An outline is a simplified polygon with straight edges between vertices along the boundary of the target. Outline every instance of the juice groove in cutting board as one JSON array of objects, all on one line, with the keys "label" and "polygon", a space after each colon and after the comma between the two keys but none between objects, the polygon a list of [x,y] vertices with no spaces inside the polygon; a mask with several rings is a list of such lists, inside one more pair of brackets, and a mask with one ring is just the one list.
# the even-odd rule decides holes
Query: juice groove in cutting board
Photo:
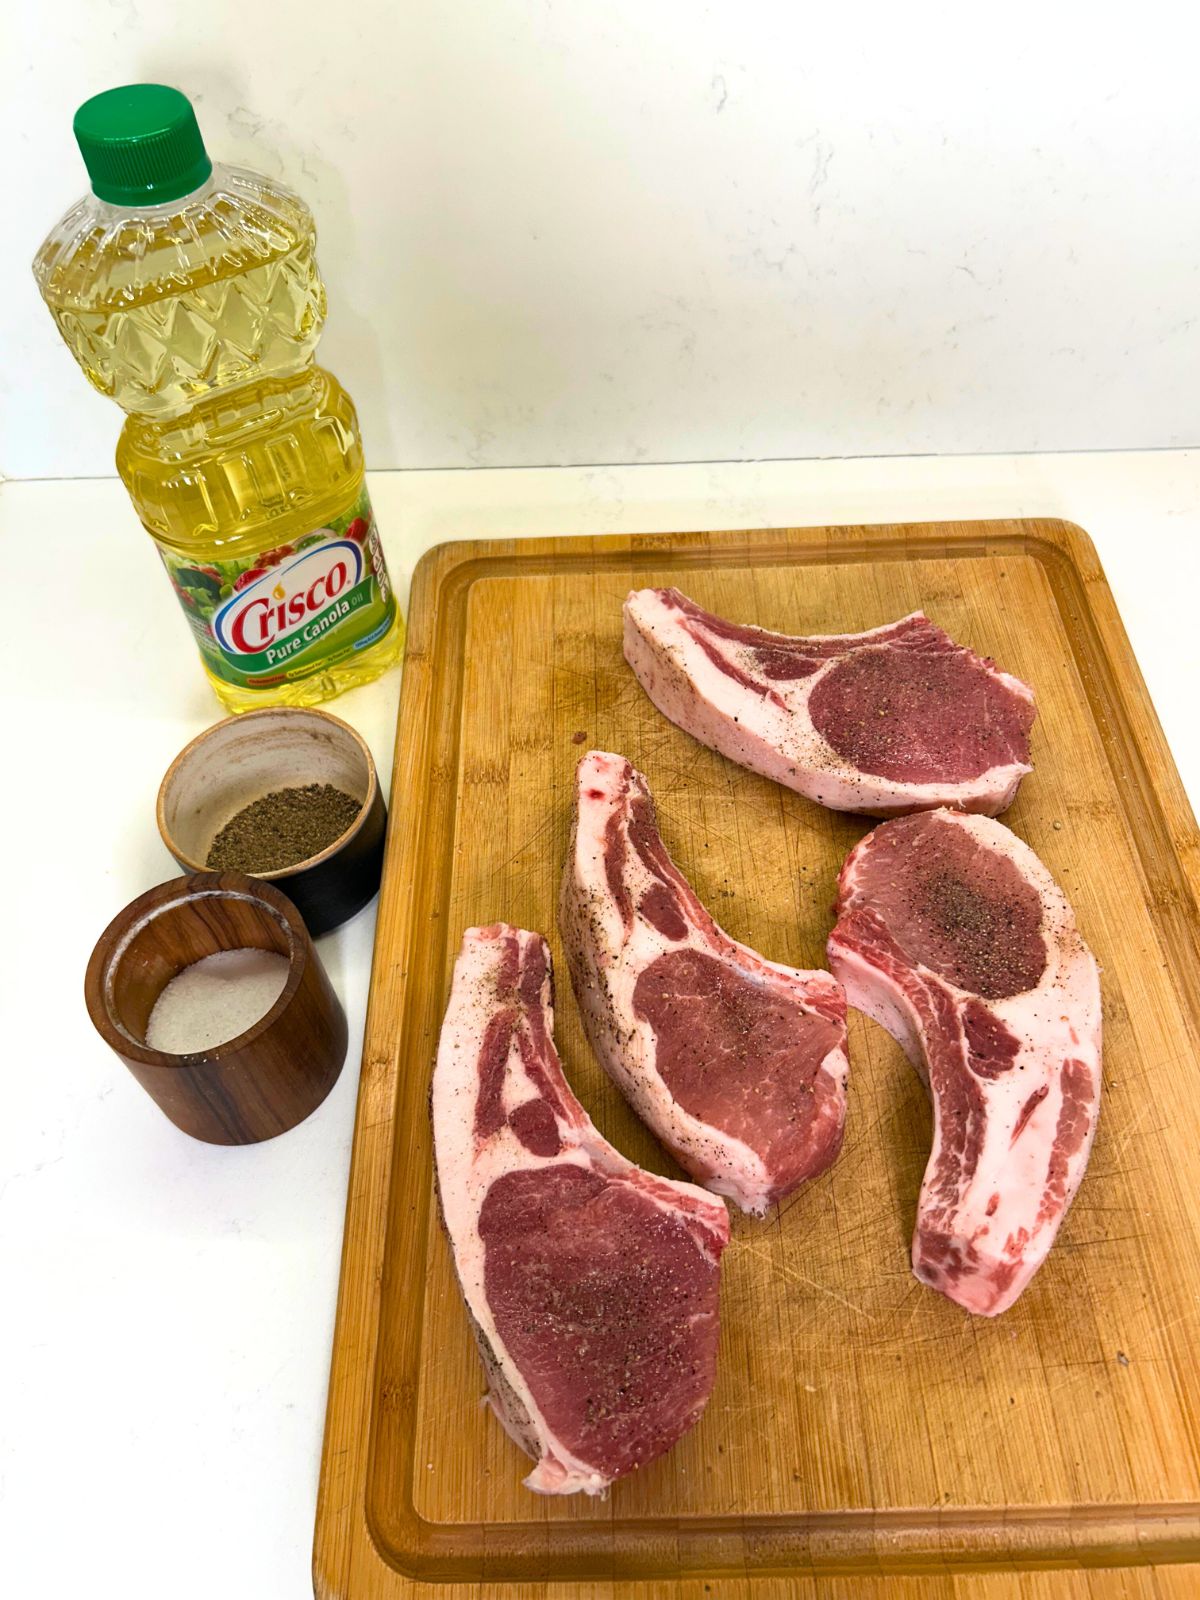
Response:
[{"label": "juice groove in cutting board", "polygon": [[[445,545],[427,555],[416,577],[350,1190],[314,1563],[319,1594],[601,1596],[633,1583],[643,1599],[772,1595],[990,1600],[1001,1595],[1199,1595],[1200,1460],[1196,1410],[1200,1261],[1196,829],[1089,540],[1070,524],[1043,520]],[[558,1041],[569,1081],[607,1139],[653,1171],[675,1170],[591,1058],[571,995],[554,919],[577,756],[591,746],[627,754],[652,785],[667,847],[722,925],[765,955],[799,967],[821,965],[838,867],[871,821],[832,814],[701,747],[654,710],[621,657],[621,601],[630,586],[673,583],[715,612],[793,634],[861,630],[917,609],[1036,688],[1035,767],[1006,818],[1061,882],[1104,972],[1105,1098],[1089,1173],[1049,1260],[1015,1308],[997,1320],[975,1319],[911,1278],[908,1244],[931,1131],[926,1094],[890,1037],[852,1012],[848,1139],[838,1163],[763,1223],[736,1214],[723,1272],[721,1366],[703,1420],[668,1456],[617,1484],[607,1500],[539,1499],[520,1486],[529,1464],[478,1404],[484,1383],[433,1202],[427,1087],[454,954],[465,925],[502,919],[544,931],[556,960]]]}]

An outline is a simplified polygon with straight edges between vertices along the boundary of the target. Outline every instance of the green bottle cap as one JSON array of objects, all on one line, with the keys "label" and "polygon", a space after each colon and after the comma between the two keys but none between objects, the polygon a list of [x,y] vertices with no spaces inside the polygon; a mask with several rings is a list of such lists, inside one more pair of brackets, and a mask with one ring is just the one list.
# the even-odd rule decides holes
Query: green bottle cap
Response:
[{"label": "green bottle cap", "polygon": [[133,84],[105,91],[86,101],[74,115],[74,132],[97,197],[124,206],[149,206],[176,199],[201,187],[212,171],[191,103],[178,89],[156,84]]}]

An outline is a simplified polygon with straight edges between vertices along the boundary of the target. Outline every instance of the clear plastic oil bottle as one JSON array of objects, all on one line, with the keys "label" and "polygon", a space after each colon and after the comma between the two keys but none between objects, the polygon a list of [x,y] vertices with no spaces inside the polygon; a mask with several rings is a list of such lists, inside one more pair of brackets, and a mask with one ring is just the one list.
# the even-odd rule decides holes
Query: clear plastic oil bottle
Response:
[{"label": "clear plastic oil bottle", "polygon": [[86,102],[75,116],[75,131],[93,186],[48,235],[34,261],[34,275],[61,334],[92,384],[128,413],[117,448],[117,468],[167,570],[218,698],[233,712],[269,704],[314,704],[378,676],[400,657],[405,634],[365,489],[363,454],[354,404],[335,378],[312,360],[326,314],[325,290],[315,260],[315,221],[303,202],[278,182],[209,162],[190,102],[178,90],[145,83],[109,91]]}]

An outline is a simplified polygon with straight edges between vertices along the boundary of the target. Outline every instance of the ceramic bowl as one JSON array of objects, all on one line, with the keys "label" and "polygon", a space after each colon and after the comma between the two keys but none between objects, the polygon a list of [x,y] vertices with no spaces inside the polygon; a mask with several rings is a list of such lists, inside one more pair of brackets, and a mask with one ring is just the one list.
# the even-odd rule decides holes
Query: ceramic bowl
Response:
[{"label": "ceramic bowl", "polygon": [[317,709],[278,707],[248,712],[217,723],[189,743],[173,762],[162,780],[157,803],[157,822],[162,839],[177,862],[188,871],[206,871],[212,841],[229,820],[251,802],[278,789],[319,783],[332,785],[362,802],[360,812],[346,831],[323,851],[285,868],[253,874],[255,878],[276,885],[296,904],[314,938],[337,927],[368,903],[378,890],[381,877],[387,815],[372,756],[362,737],[344,721]]}]

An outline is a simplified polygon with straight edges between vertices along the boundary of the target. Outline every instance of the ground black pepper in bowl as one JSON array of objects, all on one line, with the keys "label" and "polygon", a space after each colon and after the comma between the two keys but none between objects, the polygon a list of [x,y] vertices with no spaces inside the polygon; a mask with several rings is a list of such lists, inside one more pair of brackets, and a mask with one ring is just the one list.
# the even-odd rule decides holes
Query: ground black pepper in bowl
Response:
[{"label": "ground black pepper in bowl", "polygon": [[275,790],[250,803],[232,817],[216,835],[209,850],[206,865],[211,871],[234,870],[254,875],[283,870],[323,852],[346,832],[361,812],[361,802],[330,784],[312,784]]}]

